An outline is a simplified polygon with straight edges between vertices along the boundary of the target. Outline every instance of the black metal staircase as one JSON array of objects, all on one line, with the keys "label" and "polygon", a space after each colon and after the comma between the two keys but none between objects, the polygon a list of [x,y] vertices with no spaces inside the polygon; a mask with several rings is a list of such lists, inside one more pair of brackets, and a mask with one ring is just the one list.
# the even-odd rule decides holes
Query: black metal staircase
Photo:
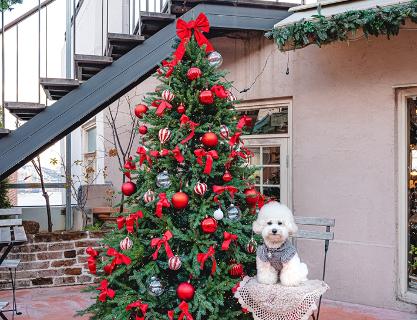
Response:
[{"label": "black metal staircase", "polygon": [[105,56],[75,55],[76,79],[43,78],[40,82],[49,100],[58,100],[52,105],[47,107],[38,103],[9,102],[5,105],[7,109],[20,119],[30,121],[12,132],[6,129],[0,129],[0,180],[8,176],[35,156],[79,126],[151,75],[159,63],[173,52],[172,45],[176,35],[175,18],[180,15],[185,20],[192,20],[201,12],[206,13],[211,25],[210,38],[222,35],[226,32],[247,31],[263,31],[271,29],[274,24],[288,16],[288,9],[294,4],[244,0],[236,1],[219,0],[205,1],[194,1],[174,0],[169,3],[169,8],[165,8],[167,13],[141,13],[133,35],[108,33]]}]

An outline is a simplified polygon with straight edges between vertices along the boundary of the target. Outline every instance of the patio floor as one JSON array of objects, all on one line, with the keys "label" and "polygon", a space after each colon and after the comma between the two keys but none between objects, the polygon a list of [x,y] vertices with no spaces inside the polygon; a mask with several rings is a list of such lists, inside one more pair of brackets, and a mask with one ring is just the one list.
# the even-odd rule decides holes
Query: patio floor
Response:
[{"label": "patio floor", "polygon": [[[18,307],[23,314],[14,318],[17,320],[57,320],[78,319],[87,320],[89,317],[74,317],[75,312],[88,306],[91,302],[88,294],[84,293],[80,293],[82,286],[70,286],[65,287],[26,289],[18,290],[17,297]],[[324,301],[320,320],[417,320],[417,314],[398,312],[385,309],[375,308],[357,305],[328,301]],[[7,301],[11,295],[11,291],[0,291],[0,301]],[[8,313],[10,320],[12,314]]]}]

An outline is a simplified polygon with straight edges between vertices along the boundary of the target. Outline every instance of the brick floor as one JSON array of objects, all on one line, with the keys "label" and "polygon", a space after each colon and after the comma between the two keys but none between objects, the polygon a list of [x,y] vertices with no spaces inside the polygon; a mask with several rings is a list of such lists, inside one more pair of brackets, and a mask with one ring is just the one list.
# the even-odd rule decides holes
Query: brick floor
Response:
[{"label": "brick floor", "polygon": [[[89,294],[80,292],[83,286],[67,286],[65,287],[26,289],[18,290],[17,295],[18,307],[23,314],[14,318],[17,320],[62,320],[72,319],[87,320],[89,317],[74,317],[76,311],[84,308],[90,304],[91,300]],[[324,301],[320,320],[417,320],[417,314],[399,312],[386,309],[376,308],[337,302],[328,301]],[[11,291],[0,291],[0,301],[9,301]],[[8,313],[9,319],[11,319],[11,314]]]}]

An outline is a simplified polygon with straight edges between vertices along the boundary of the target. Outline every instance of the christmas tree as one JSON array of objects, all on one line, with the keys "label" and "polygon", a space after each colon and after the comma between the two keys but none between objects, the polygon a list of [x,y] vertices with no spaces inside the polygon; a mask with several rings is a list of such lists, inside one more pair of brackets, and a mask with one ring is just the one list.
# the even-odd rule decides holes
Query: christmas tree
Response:
[{"label": "christmas tree", "polygon": [[217,69],[223,60],[203,34],[209,27],[207,18],[201,13],[197,20],[187,23],[179,19],[177,25],[180,42],[171,60],[163,62],[155,75],[161,83],[154,92],[149,93],[135,110],[136,115],[145,123],[138,128],[143,143],[137,148],[137,156],[126,162],[124,173],[131,180],[122,186],[122,192],[126,197],[123,204],[129,213],[118,218],[116,229],[105,236],[103,249],[88,248],[90,271],[100,277],[100,286],[93,289],[98,293],[97,302],[81,313],[92,314],[91,319],[109,320],[124,319],[251,319],[232,294],[244,274],[254,274],[256,245],[251,229],[255,211],[262,197],[250,184],[250,177],[254,171],[248,166],[251,153],[241,141],[241,136],[250,124],[250,118],[244,116],[239,119],[233,105],[235,99],[230,92],[231,84],[224,79],[225,73]]}]

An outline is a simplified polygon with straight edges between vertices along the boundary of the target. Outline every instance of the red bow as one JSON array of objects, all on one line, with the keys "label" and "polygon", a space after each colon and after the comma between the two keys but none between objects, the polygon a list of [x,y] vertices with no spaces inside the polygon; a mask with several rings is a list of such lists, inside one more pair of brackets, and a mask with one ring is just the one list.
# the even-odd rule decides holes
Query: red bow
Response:
[{"label": "red bow", "polygon": [[103,268],[104,270],[107,274],[111,274],[117,265],[119,265],[123,264],[128,265],[131,263],[131,259],[127,256],[123,254],[118,252],[113,248],[109,248],[107,251],[107,255],[109,256],[113,256],[114,258],[111,263],[107,265]]},{"label": "red bow", "polygon": [[207,151],[203,149],[197,149],[194,151],[194,155],[196,156],[198,164],[203,167],[203,157],[206,157],[206,161],[205,166],[203,173],[207,175],[210,175],[212,168],[213,163],[213,159],[217,160],[219,157],[217,151],[213,150]]},{"label": "red bow", "polygon": [[186,51],[186,44],[192,35],[192,31],[194,31],[194,36],[196,40],[200,47],[206,44],[206,53],[214,51],[213,47],[206,37],[203,34],[203,32],[209,32],[210,28],[209,22],[207,18],[204,13],[200,13],[196,20],[192,20],[187,23],[182,19],[177,19],[177,34],[181,41],[179,45],[174,54],[175,60],[180,61],[183,57]]},{"label": "red bow", "polygon": [[152,102],[152,106],[157,108],[156,113],[155,113],[158,117],[162,117],[164,113],[165,109],[172,109],[172,105],[168,102],[164,100],[156,100]]},{"label": "red bow", "polygon": [[148,308],[148,304],[145,304],[138,300],[126,306],[126,311],[128,311],[134,308],[136,308],[140,310],[142,314],[142,316],[140,317],[136,315],[136,320],[145,320],[146,314]]},{"label": "red bow", "polygon": [[221,248],[223,251],[227,251],[228,250],[230,245],[232,241],[235,241],[237,245],[237,241],[238,239],[237,235],[229,233],[225,231],[224,234],[224,240]]},{"label": "red bow", "polygon": [[232,293],[236,293],[238,290],[240,286],[240,282],[235,283],[237,284],[232,288]]},{"label": "red bow", "polygon": [[137,150],[137,154],[138,154],[140,158],[139,159],[139,163],[141,167],[145,160],[148,162],[149,166],[152,166],[152,161],[148,154],[147,153],[146,149],[142,146],[139,146]]},{"label": "red bow", "polygon": [[243,159],[247,159],[249,155],[245,152],[240,151],[232,150],[229,156],[229,159],[233,159],[232,160],[238,157],[241,157]]},{"label": "red bow", "polygon": [[228,93],[222,85],[217,85],[217,84],[212,86],[211,91],[219,98],[224,99],[228,97]]},{"label": "red bow", "polygon": [[204,266],[205,263],[208,258],[211,258],[212,262],[212,266],[211,273],[213,275],[215,273],[217,264],[214,256],[215,252],[215,250],[213,246],[210,246],[207,252],[208,253],[198,253],[197,256],[197,260],[200,264],[200,269],[203,270]]},{"label": "red bow", "polygon": [[127,159],[124,165],[124,169],[128,170],[124,172],[127,178],[131,179],[131,175],[130,170],[136,170],[136,166],[135,165],[132,161],[132,157],[129,157],[128,161]]},{"label": "red bow", "polygon": [[252,124],[252,118],[246,115],[243,115],[238,122],[237,126],[236,128],[240,130],[244,128],[242,127],[250,127]]},{"label": "red bow", "polygon": [[226,191],[229,192],[230,196],[233,200],[234,196],[234,194],[238,192],[238,190],[236,187],[232,186],[222,186],[214,185],[213,188],[213,192],[217,194],[214,198],[214,202],[218,202],[218,196],[222,194],[222,193]]},{"label": "red bow", "polygon": [[[178,61],[174,59],[175,60],[173,60],[169,62],[167,60],[163,60],[162,63],[162,67],[167,69],[165,75],[166,78],[169,78],[172,74],[174,70],[174,67],[177,65]],[[160,68],[156,71],[161,75],[162,75],[164,71]]]},{"label": "red bow", "polygon": [[167,312],[169,320],[174,320],[174,310],[170,310]]},{"label": "red bow", "polygon": [[179,306],[179,308],[181,311],[181,313],[178,319],[179,320],[185,319],[188,320],[193,320],[193,318],[191,314],[189,312],[189,308],[188,304],[184,301],[182,301]]},{"label": "red bow", "polygon": [[89,270],[91,274],[96,274],[97,270],[96,263],[96,259],[98,256],[98,251],[97,251],[91,247],[89,247],[86,249],[86,253],[90,256],[87,261]]},{"label": "red bow", "polygon": [[195,133],[195,128],[200,125],[199,124],[194,122],[189,119],[189,117],[184,114],[183,114],[180,119],[180,127],[184,126],[184,125],[188,124],[191,130],[190,134],[184,139],[181,142],[181,144],[185,144],[186,143],[194,137]]},{"label": "red bow", "polygon": [[101,281],[100,286],[95,290],[97,290],[101,291],[99,295],[99,301],[103,302],[107,301],[106,300],[108,296],[111,300],[112,299],[115,297],[115,291],[109,288],[108,287],[109,283],[107,279],[105,279]]},{"label": "red bow", "polygon": [[165,250],[168,258],[170,258],[174,256],[172,251],[169,245],[168,241],[174,236],[172,234],[168,229],[161,238],[153,238],[151,241],[151,248],[156,247],[156,251],[152,254],[153,260],[156,260],[158,256],[158,252],[163,244],[165,246]]},{"label": "red bow", "polygon": [[173,150],[169,151],[171,150],[165,149],[161,150],[160,155],[162,156],[166,156],[172,154],[172,156],[178,161],[176,162],[182,163],[184,160],[184,158],[181,152],[181,151],[177,145]]},{"label": "red bow", "polygon": [[241,131],[237,131],[239,132],[234,133],[234,135],[230,138],[229,143],[230,146],[233,146],[239,142],[240,138],[240,137],[242,133]]},{"label": "red bow", "polygon": [[136,225],[138,228],[138,220],[139,218],[143,218],[143,214],[140,210],[135,213],[130,214],[128,217],[122,217],[122,216],[117,218],[117,222],[118,228],[119,230],[123,228],[124,225],[126,225],[126,229],[128,232],[129,233],[133,233],[134,231],[134,225],[136,221]]},{"label": "red bow", "polygon": [[160,193],[159,196],[159,201],[157,202],[155,214],[158,218],[161,218],[162,216],[162,211],[163,207],[170,207],[170,204],[167,198],[166,197],[166,193]]}]

